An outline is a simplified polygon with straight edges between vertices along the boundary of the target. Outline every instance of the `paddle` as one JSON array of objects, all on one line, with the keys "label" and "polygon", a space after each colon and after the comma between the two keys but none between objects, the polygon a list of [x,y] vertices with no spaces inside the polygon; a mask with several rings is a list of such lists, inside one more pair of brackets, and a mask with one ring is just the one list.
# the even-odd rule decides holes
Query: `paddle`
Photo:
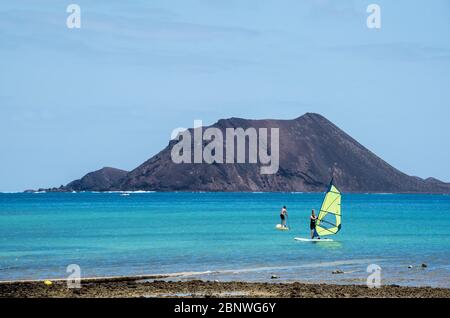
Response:
[{"label": "paddle", "polygon": [[288,215],[286,215],[286,227],[290,230],[292,230],[291,225],[290,227]]}]

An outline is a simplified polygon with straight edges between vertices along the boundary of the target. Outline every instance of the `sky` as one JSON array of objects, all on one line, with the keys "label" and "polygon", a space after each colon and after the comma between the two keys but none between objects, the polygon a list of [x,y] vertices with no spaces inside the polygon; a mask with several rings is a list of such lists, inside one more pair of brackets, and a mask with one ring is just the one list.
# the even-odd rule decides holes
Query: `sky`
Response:
[{"label": "sky", "polygon": [[[376,154],[403,172],[425,178],[431,176],[450,182],[449,118],[450,114],[450,2],[446,0],[393,1],[335,0],[154,0],[150,1],[76,0],[0,1],[0,192],[59,186],[105,166],[131,170],[158,152],[168,144],[172,130],[177,127],[192,127],[194,119],[200,119],[207,125],[228,117],[291,119],[308,112],[320,113]],[[81,9],[81,29],[70,29],[66,27],[67,5],[77,3]],[[377,3],[381,9],[381,29],[369,29],[366,24],[367,5]]]}]

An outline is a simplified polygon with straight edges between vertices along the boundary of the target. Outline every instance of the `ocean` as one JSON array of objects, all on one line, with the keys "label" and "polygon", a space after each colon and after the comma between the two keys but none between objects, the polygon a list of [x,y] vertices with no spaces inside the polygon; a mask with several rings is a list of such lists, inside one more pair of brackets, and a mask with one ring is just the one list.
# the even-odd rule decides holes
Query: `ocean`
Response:
[{"label": "ocean", "polygon": [[[381,283],[414,286],[450,287],[450,195],[342,194],[342,230],[332,238],[336,242],[297,242],[294,237],[309,237],[309,219],[311,208],[319,210],[324,193],[131,193],[126,196],[120,193],[0,193],[0,281],[26,279],[64,278],[69,275],[66,271],[68,264],[79,264],[82,277],[162,274],[167,273],[185,273],[170,279],[183,280],[192,279],[262,281],[297,281],[314,283],[365,284],[368,276],[367,268],[371,263],[381,267]],[[279,211],[284,204],[288,207],[290,231],[282,232],[274,229],[279,220]],[[342,270],[342,274],[331,274],[336,270]]]}]

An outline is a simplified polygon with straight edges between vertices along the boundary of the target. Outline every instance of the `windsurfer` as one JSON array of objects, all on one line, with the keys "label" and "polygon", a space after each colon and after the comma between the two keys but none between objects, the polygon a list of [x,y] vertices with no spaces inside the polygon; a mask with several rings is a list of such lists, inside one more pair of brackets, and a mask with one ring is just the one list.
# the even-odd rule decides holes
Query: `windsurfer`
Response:
[{"label": "windsurfer", "polygon": [[310,221],[311,239],[314,239],[315,233],[316,235],[316,229],[315,231],[316,226],[316,222],[318,218],[317,217],[315,214],[314,208],[311,213]]}]

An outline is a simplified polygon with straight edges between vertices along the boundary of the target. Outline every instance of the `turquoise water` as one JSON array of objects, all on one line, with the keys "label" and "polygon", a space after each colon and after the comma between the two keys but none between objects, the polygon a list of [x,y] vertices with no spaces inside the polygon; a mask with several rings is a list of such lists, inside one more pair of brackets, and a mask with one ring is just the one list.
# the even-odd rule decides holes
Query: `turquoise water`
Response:
[{"label": "turquoise water", "polygon": [[[307,237],[309,233],[309,215],[311,208],[319,209],[324,194],[286,193],[136,193],[125,196],[115,193],[46,193],[41,194],[0,194],[0,280],[53,278],[67,277],[66,268],[68,264],[79,264],[83,277],[189,272],[194,272],[175,279],[204,279],[266,281],[273,275],[279,276],[279,281],[291,281],[349,283],[365,283],[368,274],[365,270],[370,263],[381,266],[382,284],[450,287],[450,195],[390,195],[349,194],[343,196],[343,228],[332,243],[304,243],[293,240],[295,236]],[[288,205],[290,232],[281,232],[274,229],[279,220],[279,211],[282,205]],[[330,274],[337,269],[343,270],[344,274]],[[423,269],[419,266],[424,262],[429,266]]]}]

